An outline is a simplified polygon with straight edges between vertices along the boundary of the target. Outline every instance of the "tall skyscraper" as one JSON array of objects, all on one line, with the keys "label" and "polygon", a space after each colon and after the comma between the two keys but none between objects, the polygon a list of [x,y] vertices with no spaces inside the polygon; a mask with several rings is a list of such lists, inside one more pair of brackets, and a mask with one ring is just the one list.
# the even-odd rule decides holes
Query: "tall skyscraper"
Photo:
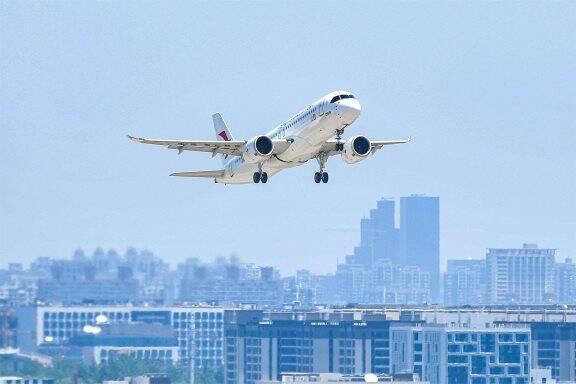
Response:
[{"label": "tall skyscraper", "polygon": [[444,281],[444,304],[448,306],[463,305],[477,305],[485,303],[486,285],[486,264],[485,260],[448,260],[447,270]]},{"label": "tall skyscraper", "polygon": [[395,225],[395,201],[383,198],[377,202],[377,208],[370,211],[370,216],[361,220],[360,228],[361,226],[360,245],[354,249],[354,255],[347,257],[347,263],[354,264],[359,264],[370,267],[377,262],[384,259],[389,259],[393,261],[399,261],[399,232]]},{"label": "tall skyscraper", "polygon": [[521,249],[489,249],[486,256],[488,291],[488,299],[490,304],[543,304],[552,302],[554,298],[554,263],[555,249],[539,249],[537,245],[525,243]]},{"label": "tall skyscraper", "polygon": [[439,198],[417,195],[414,195],[406,197],[402,197],[400,201],[401,208],[400,215],[400,232],[401,258],[404,265],[414,265],[418,266],[430,274],[431,280],[431,298],[433,302],[438,303],[440,295],[440,271],[439,228]]}]

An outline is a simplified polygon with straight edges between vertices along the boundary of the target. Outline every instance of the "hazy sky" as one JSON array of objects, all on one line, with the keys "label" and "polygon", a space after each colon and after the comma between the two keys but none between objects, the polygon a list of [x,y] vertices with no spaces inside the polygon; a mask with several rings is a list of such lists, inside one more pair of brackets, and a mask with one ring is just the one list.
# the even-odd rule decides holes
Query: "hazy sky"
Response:
[{"label": "hazy sky", "polygon": [[[330,271],[357,245],[359,219],[375,206],[377,199],[420,193],[441,197],[441,249],[443,258],[482,258],[486,247],[516,247],[527,241],[559,249],[559,257],[576,257],[576,2],[334,2],[156,2],[2,1],[0,10],[0,267],[10,261],[28,262],[38,256],[69,257],[75,248],[148,248],[172,263],[194,256],[207,260],[234,252],[246,261],[278,266],[286,272],[302,267],[317,271]],[[173,138],[213,139],[211,113],[221,112],[236,138],[247,138],[266,131],[327,92],[342,88],[352,90],[362,104],[362,115],[345,135],[361,134],[376,139],[414,137],[413,144],[384,149],[367,161],[349,167],[338,156],[329,160],[330,184],[314,184],[315,161],[284,172],[264,185],[222,186],[206,180],[170,178],[169,172],[219,168],[220,162],[206,154],[188,152],[178,156],[174,151],[128,142],[126,134]]]}]

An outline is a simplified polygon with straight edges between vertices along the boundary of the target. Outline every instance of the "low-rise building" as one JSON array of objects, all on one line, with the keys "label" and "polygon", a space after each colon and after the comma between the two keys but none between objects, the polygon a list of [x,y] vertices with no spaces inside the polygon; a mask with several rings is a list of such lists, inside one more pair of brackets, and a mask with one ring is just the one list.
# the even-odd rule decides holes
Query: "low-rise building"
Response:
[{"label": "low-rise building", "polygon": [[292,372],[319,372],[340,373],[346,375],[361,375],[367,372],[372,372],[376,374],[390,373],[390,348],[389,331],[390,323],[384,316],[367,313],[356,316],[352,313],[326,312],[294,313],[271,313],[266,316],[260,311],[226,311],[225,342],[226,347],[225,366],[225,374],[226,384],[253,384],[263,380],[280,380],[283,373]]},{"label": "low-rise building", "polygon": [[429,384],[428,382],[420,381],[417,375],[410,374],[390,375],[386,375],[382,374],[378,375],[373,374],[359,375],[346,375],[338,373],[285,373],[280,380],[261,380],[256,383],[259,384],[269,384],[292,383],[317,383],[321,384],[336,383],[371,383],[375,382],[379,383],[412,384]]},{"label": "low-rise building", "polygon": [[67,345],[72,348],[79,348],[86,363],[99,365],[115,359],[121,356],[127,356],[139,360],[152,360],[176,364],[179,360],[179,350],[175,332],[171,327],[155,323],[148,324],[144,323],[114,323],[94,326],[87,326],[83,334],[72,337]]},{"label": "low-rise building", "polygon": [[532,322],[528,323],[519,323],[523,326],[530,327],[532,336],[531,343],[531,362],[532,368],[549,369],[552,378],[560,382],[567,381],[576,381],[576,322]]},{"label": "low-rise building", "polygon": [[219,307],[181,306],[173,306],[85,305],[76,306],[51,305],[45,306],[22,307],[18,309],[18,342],[20,349],[24,352],[34,352],[42,345],[58,346],[67,344],[71,338],[82,334],[85,326],[95,326],[100,318],[112,323],[122,323],[141,322],[149,324],[156,323],[171,327],[175,332],[179,349],[178,356],[182,364],[188,365],[193,355],[197,367],[212,367],[221,366],[223,362],[223,319],[224,309]]},{"label": "low-rise building", "polygon": [[477,328],[452,327],[440,324],[422,324],[414,326],[393,324],[390,328],[391,356],[391,373],[415,372],[432,384],[490,384],[490,379],[499,380],[493,382],[524,384],[529,383],[530,361],[530,329],[526,327],[503,327]]},{"label": "low-rise building", "polygon": [[25,377],[13,376],[0,376],[0,384],[55,384],[55,380],[47,378],[29,377],[23,378]]}]

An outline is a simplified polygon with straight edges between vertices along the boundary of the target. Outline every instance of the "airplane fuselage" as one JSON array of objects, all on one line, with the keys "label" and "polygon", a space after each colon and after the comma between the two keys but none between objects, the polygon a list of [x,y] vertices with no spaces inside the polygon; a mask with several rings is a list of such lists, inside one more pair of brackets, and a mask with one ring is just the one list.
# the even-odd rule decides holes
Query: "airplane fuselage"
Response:
[{"label": "airplane fuselage", "polygon": [[359,101],[346,91],[337,91],[324,96],[310,105],[288,120],[282,123],[265,135],[272,140],[282,139],[292,142],[288,149],[279,155],[274,155],[258,163],[246,162],[243,156],[232,156],[224,165],[224,176],[214,179],[219,183],[232,184],[253,183],[253,176],[255,172],[262,171],[271,176],[284,169],[300,165],[309,160],[317,157],[325,141],[336,137],[338,132],[342,133],[346,127],[352,124],[360,114],[361,108]]}]

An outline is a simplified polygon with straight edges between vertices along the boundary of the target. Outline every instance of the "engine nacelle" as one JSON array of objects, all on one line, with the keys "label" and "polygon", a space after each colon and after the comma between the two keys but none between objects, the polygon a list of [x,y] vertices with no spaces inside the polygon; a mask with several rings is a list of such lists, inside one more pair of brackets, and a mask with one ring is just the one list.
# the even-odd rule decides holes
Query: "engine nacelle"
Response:
[{"label": "engine nacelle", "polygon": [[346,141],[344,145],[344,149],[342,153],[342,158],[346,163],[351,164],[357,163],[365,159],[370,155],[371,151],[371,143],[366,137],[362,136],[355,136]]},{"label": "engine nacelle", "polygon": [[274,145],[272,141],[269,137],[265,136],[257,136],[252,139],[246,143],[244,150],[243,156],[244,160],[248,163],[255,163],[260,162],[269,158],[272,154],[274,149]]}]

